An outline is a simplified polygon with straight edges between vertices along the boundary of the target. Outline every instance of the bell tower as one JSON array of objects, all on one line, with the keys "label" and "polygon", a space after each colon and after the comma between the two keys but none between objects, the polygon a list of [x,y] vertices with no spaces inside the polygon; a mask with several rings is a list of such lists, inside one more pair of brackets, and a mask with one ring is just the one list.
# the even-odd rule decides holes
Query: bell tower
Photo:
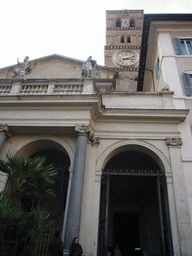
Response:
[{"label": "bell tower", "polygon": [[106,35],[105,58],[105,65],[109,67],[117,68],[119,71],[119,81],[116,87],[116,91],[136,91],[137,89],[138,74],[139,66],[139,59],[141,44],[142,33],[143,19],[143,10],[107,10],[106,13]]}]

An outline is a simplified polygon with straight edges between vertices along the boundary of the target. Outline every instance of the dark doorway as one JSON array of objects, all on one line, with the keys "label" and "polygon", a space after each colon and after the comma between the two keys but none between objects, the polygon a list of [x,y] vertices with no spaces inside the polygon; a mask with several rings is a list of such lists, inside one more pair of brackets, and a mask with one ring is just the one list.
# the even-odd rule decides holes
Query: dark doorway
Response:
[{"label": "dark doorway", "polygon": [[118,247],[122,249],[121,250],[122,255],[126,255],[127,252],[130,252],[134,250],[134,248],[139,248],[140,246],[139,218],[139,214],[127,214],[119,213],[114,215],[114,246],[118,245]]},{"label": "dark doorway", "polygon": [[157,163],[149,156],[142,152],[134,151],[125,151],[108,160],[106,167],[103,171],[101,187],[100,210],[99,236],[98,239],[98,256],[104,256],[107,252],[107,246],[109,242],[113,244],[114,248],[118,244],[123,256],[125,256],[129,253],[134,253],[136,248],[145,249],[149,255],[164,256],[172,256],[172,245],[169,218],[168,200],[166,190],[166,179],[164,174],[160,169]]},{"label": "dark doorway", "polygon": [[[45,157],[45,165],[52,165],[53,169],[57,171],[57,175],[52,177],[54,181],[54,185],[50,187],[55,193],[55,197],[46,199],[41,202],[41,206],[46,212],[50,213],[50,217],[54,222],[55,226],[53,227],[62,231],[63,225],[63,221],[64,217],[68,186],[69,174],[70,159],[67,155],[57,150],[51,149],[45,149],[35,153],[30,157],[36,157],[40,156]],[[49,244],[53,236],[54,229],[51,233],[46,235],[37,241],[35,245],[33,256],[44,256],[48,255],[48,250]]]}]

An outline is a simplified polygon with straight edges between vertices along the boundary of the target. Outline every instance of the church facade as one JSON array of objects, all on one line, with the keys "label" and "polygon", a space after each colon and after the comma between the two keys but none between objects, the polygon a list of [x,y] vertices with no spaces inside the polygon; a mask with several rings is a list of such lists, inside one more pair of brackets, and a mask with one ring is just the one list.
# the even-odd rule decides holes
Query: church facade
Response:
[{"label": "church facade", "polygon": [[[192,237],[192,172],[192,144],[191,135],[192,117],[190,111],[192,104],[192,14],[156,14],[144,15],[142,10],[106,11],[106,25],[105,66],[99,66],[90,56],[85,62],[58,55],[53,55],[29,61],[27,57],[22,63],[0,69],[0,140],[1,159],[5,157],[9,151],[16,151],[22,156],[44,155],[47,159],[47,163],[52,163],[58,171],[57,190],[57,202],[45,202],[45,209],[49,210],[57,221],[57,227],[63,230],[64,254],[68,255],[71,242],[74,237],[78,236],[84,251],[83,255],[92,256],[106,255],[108,243],[119,246],[123,255],[141,249],[151,255],[192,255],[191,241]],[[5,189],[8,178],[1,173],[0,180],[0,190]],[[35,255],[44,255],[39,251]]]}]

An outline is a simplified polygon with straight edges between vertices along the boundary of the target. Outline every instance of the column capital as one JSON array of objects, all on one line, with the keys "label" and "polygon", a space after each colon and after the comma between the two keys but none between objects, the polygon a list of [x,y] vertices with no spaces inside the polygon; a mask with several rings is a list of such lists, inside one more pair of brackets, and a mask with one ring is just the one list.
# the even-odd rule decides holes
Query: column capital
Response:
[{"label": "column capital", "polygon": [[11,133],[9,128],[7,124],[0,124],[0,133],[3,133],[7,136],[11,136]]},{"label": "column capital", "polygon": [[90,133],[91,129],[90,125],[76,125],[75,129],[78,133],[88,135]]},{"label": "column capital", "polygon": [[182,138],[178,137],[174,137],[176,138],[166,138],[166,142],[167,146],[171,146],[176,147],[181,146],[183,142],[182,143]]}]

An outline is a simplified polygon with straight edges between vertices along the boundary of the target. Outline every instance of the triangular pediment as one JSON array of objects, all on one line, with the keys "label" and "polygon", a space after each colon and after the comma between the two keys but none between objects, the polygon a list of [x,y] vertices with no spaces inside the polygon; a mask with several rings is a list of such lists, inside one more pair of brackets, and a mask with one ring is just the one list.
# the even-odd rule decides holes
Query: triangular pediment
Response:
[{"label": "triangular pediment", "polygon": [[[51,55],[36,59],[32,60],[28,59],[31,64],[31,71],[28,75],[27,73],[26,79],[58,79],[77,78],[81,78],[82,76],[82,70],[81,68],[82,64],[86,61],[79,60],[56,54],[52,54],[54,55]],[[113,78],[114,76],[117,72],[115,69],[109,68],[99,65],[97,65],[95,72],[95,77],[98,78]],[[0,79],[12,79],[14,76],[14,72],[17,65],[12,65],[14,66],[11,66],[0,69]]]}]

